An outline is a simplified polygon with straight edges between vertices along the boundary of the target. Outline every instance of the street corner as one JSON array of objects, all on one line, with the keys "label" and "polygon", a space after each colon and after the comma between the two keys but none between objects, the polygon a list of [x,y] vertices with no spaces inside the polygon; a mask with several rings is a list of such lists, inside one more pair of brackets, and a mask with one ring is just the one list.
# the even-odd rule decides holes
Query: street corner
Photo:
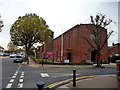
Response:
[{"label": "street corner", "polygon": [[[88,78],[80,80],[77,81],[76,89],[77,88],[117,88],[117,79],[115,75],[98,75],[100,76],[95,76],[92,78]],[[69,84],[62,86],[64,87],[61,86],[60,88],[64,88],[65,87],[69,88],[73,88],[73,84],[71,83]]]},{"label": "street corner", "polygon": [[[58,82],[51,84],[45,87],[45,89],[48,88],[50,89],[55,88],[57,90],[61,90],[61,89],[65,90],[63,89],[68,90],[72,90],[76,89],[74,90],[81,88],[109,88],[109,84],[110,86],[112,86],[114,80],[114,82],[116,82],[116,77],[116,75],[114,74],[108,74],[106,75],[100,75],[86,76],[77,77],[76,79],[76,83],[77,83],[76,87],[73,87],[73,78],[72,78]],[[103,86],[102,87],[98,87],[100,86],[96,83],[99,81],[101,81],[99,83],[103,83],[101,85]],[[89,83],[94,83],[94,84],[90,86],[90,84],[89,86],[87,82],[89,81]],[[104,86],[106,85],[102,85],[104,83],[101,82],[109,83],[108,84],[108,85]],[[114,84],[113,88],[117,88],[116,84],[117,85],[116,83]],[[95,85],[96,85],[96,87],[92,86]],[[111,88],[113,87],[110,87]]]},{"label": "street corner", "polygon": [[34,67],[35,68],[40,67],[40,65],[36,65],[28,64],[27,66],[27,63],[20,63],[17,65],[21,65],[29,67]]}]

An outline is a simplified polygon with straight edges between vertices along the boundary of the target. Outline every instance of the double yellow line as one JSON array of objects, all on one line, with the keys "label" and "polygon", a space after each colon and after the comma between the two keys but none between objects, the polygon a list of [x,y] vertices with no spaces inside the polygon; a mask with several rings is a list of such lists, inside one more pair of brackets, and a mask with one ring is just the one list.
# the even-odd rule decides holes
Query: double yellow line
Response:
[{"label": "double yellow line", "polygon": [[[46,88],[53,88],[59,85],[67,83],[73,80],[73,78],[72,78],[62,81],[51,84],[45,87]],[[115,74],[110,74],[106,75],[98,75],[88,76],[84,76],[78,77],[77,76],[76,81],[81,79],[85,79],[89,78],[98,77],[111,76],[115,76]]]}]

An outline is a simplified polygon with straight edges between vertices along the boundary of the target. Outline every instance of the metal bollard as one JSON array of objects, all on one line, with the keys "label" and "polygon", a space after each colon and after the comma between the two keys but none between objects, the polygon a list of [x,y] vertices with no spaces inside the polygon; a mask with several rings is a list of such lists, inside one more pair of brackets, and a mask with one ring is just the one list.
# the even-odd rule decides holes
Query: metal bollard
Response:
[{"label": "metal bollard", "polygon": [[73,87],[76,87],[76,69],[73,69]]},{"label": "metal bollard", "polygon": [[36,83],[36,84],[38,88],[38,90],[43,90],[45,83],[41,81],[39,82]]},{"label": "metal bollard", "polygon": [[42,65],[43,67],[43,63],[44,63],[42,58]]}]

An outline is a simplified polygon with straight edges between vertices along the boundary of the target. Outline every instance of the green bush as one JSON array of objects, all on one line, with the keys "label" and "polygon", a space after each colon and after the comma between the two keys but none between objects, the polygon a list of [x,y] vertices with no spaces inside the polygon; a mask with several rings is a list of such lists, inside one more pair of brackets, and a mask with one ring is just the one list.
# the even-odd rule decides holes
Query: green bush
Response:
[{"label": "green bush", "polygon": [[[37,62],[42,62],[42,60],[43,60],[44,63],[53,63],[53,60],[49,59],[40,59],[36,59]],[[56,62],[55,59],[54,62]]]},{"label": "green bush", "polygon": [[106,60],[102,60],[102,64],[107,64],[109,62]]},{"label": "green bush", "polygon": [[81,63],[86,63],[86,60],[82,60]]}]

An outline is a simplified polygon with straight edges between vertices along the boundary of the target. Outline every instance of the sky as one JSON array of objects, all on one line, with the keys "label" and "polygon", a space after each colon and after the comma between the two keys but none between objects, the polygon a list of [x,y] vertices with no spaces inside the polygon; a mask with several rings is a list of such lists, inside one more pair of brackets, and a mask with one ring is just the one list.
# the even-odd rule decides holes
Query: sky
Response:
[{"label": "sky", "polygon": [[[112,19],[113,21],[107,28],[108,32],[112,30],[115,32],[111,35],[111,36],[108,42],[108,45],[111,46],[113,42],[117,43],[118,41],[118,1],[120,0],[106,0],[104,3],[104,0],[0,0],[0,12],[1,18],[4,23],[4,28],[3,26],[2,31],[0,34],[0,46],[5,47],[3,48],[7,49],[7,44],[9,43],[10,39],[10,29],[12,24],[17,20],[19,16],[23,16],[27,13],[35,13],[39,16],[45,19],[45,20],[49,26],[49,27],[53,32],[54,30],[54,38],[58,36],[71,28],[77,24],[86,24],[90,23],[90,15],[92,15],[94,16],[99,13],[104,14],[106,15],[106,19]],[[63,32],[62,31],[63,29]]]}]

